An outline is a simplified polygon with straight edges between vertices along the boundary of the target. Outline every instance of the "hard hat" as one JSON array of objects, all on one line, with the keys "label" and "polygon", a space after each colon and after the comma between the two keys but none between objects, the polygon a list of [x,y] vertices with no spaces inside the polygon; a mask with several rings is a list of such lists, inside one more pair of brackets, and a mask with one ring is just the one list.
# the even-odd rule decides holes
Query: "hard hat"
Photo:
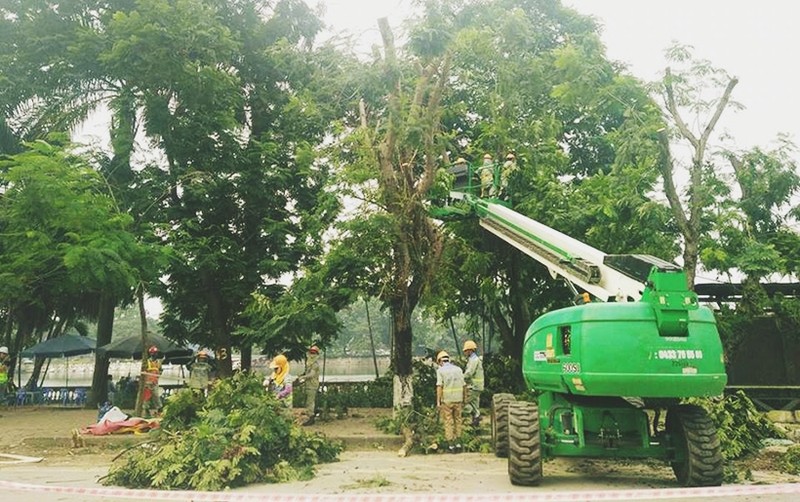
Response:
[{"label": "hard hat", "polygon": [[464,342],[464,343],[462,351],[471,350],[477,350],[477,344],[472,340],[468,340]]},{"label": "hard hat", "polygon": [[466,163],[467,163],[466,159],[462,158],[464,157],[459,157],[456,161],[457,164]]},{"label": "hard hat", "polygon": [[508,153],[508,156],[507,154],[506,159],[513,160],[515,157],[516,156],[512,153]]},{"label": "hard hat", "polygon": [[204,350],[200,350],[197,355],[198,358],[206,358],[208,355],[206,351]]},{"label": "hard hat", "polygon": [[492,159],[492,158],[491,154],[487,153],[482,157],[485,159]]},{"label": "hard hat", "polygon": [[9,354],[9,352],[8,347],[4,346],[3,346],[1,347],[0,348],[0,353]]},{"label": "hard hat", "polygon": [[319,354],[319,348],[315,345],[311,345],[313,346],[309,347],[308,352],[312,354]]},{"label": "hard hat", "polygon": [[150,346],[148,350],[148,353],[152,355],[158,353],[159,350],[157,346],[153,345],[154,346]]},{"label": "hard hat", "polygon": [[275,356],[270,364],[270,368],[274,369],[279,368],[288,364],[288,361],[285,355],[280,354],[280,355]]},{"label": "hard hat", "polygon": [[441,360],[449,361],[449,354],[445,351],[441,351],[437,354],[436,359],[437,363],[443,361]]}]

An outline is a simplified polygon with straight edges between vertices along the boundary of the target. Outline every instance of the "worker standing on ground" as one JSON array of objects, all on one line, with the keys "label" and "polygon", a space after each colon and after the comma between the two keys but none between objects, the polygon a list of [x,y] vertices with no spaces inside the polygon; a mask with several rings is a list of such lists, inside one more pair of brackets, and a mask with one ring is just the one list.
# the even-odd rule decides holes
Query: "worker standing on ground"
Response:
[{"label": "worker standing on ground", "polygon": [[199,394],[206,395],[209,385],[210,379],[210,375],[212,368],[208,360],[208,353],[204,350],[200,350],[197,354],[195,360],[191,362],[190,367],[189,388],[193,391]]},{"label": "worker standing on ground", "polygon": [[9,374],[10,360],[8,348],[5,345],[0,348],[0,404],[6,404],[6,395],[8,391],[9,381]]},{"label": "worker standing on ground", "polygon": [[271,375],[264,380],[264,385],[268,391],[274,394],[276,398],[282,402],[288,409],[292,409],[293,405],[292,400],[293,383],[294,377],[289,374],[290,366],[288,360],[285,355],[279,354],[270,362],[270,367],[273,371]]},{"label": "worker standing on ground", "polygon": [[162,371],[162,362],[158,348],[154,345],[148,349],[148,358],[145,371],[142,375],[144,379],[144,391],[143,396],[142,411],[145,418],[158,417],[160,414],[162,406],[160,394],[159,381],[160,375]]},{"label": "worker standing on ground", "polygon": [[437,405],[444,428],[445,439],[450,453],[458,453],[463,449],[460,440],[462,432],[462,421],[461,417],[466,395],[466,387],[462,370],[457,366],[452,364],[448,355],[444,350],[437,354],[437,362],[440,366],[437,370],[436,395]]},{"label": "worker standing on ground", "polygon": [[463,346],[463,352],[467,360],[464,377],[467,388],[466,411],[471,418],[471,422],[472,426],[476,427],[480,425],[480,395],[484,388],[484,373],[482,361],[477,354],[477,344],[472,340],[466,340]]},{"label": "worker standing on ground", "polygon": [[305,373],[298,377],[298,381],[304,384],[306,401],[306,417],[302,425],[306,426],[311,425],[315,422],[316,410],[316,394],[318,390],[320,376],[319,353],[319,349],[315,344],[308,348],[306,363]]},{"label": "worker standing on ground", "polygon": [[492,157],[489,153],[486,153],[483,158],[483,164],[479,171],[479,175],[481,188],[481,198],[493,195],[494,187],[493,188],[494,176],[494,167]]}]

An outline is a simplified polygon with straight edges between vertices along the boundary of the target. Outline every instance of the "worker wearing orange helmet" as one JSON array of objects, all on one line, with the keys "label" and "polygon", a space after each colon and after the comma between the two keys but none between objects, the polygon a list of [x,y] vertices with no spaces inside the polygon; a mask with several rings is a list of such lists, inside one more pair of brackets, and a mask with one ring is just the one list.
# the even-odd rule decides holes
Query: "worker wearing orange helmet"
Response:
[{"label": "worker wearing orange helmet", "polygon": [[480,426],[480,395],[484,388],[484,373],[482,361],[477,354],[477,344],[472,340],[466,340],[463,346],[463,351],[464,355],[467,359],[467,363],[464,372],[464,377],[467,387],[467,396],[465,410],[471,418],[471,424],[475,427]]},{"label": "worker wearing orange helmet", "polygon": [[315,421],[316,411],[316,395],[319,387],[320,379],[320,370],[319,357],[320,351],[319,347],[315,345],[311,345],[308,349],[307,353],[305,370],[304,374],[297,378],[298,382],[304,385],[306,401],[305,414],[305,421],[301,423],[304,426],[312,425]]},{"label": "worker wearing orange helmet", "polygon": [[447,352],[442,351],[437,354],[436,361],[439,366],[436,372],[437,379],[436,384],[436,402],[444,428],[444,433],[448,446],[448,452],[457,453],[462,450],[460,439],[462,432],[462,421],[461,417],[466,395],[466,388],[463,373],[461,368],[451,363]]},{"label": "worker wearing orange helmet", "polygon": [[157,346],[153,345],[148,348],[147,355],[147,360],[145,366],[145,370],[142,375],[144,379],[144,386],[142,408],[144,417],[159,416],[161,411],[162,405],[160,395],[159,380],[162,369],[161,355]]},{"label": "worker wearing orange helmet", "polygon": [[293,382],[294,378],[290,373],[290,367],[289,362],[285,355],[279,354],[273,358],[270,367],[273,371],[271,375],[264,380],[264,384],[268,391],[272,392],[287,408],[292,408],[292,400]]},{"label": "worker wearing orange helmet", "polygon": [[208,389],[210,381],[210,375],[212,368],[206,351],[200,349],[189,367],[190,373],[188,387],[198,394],[205,395]]}]

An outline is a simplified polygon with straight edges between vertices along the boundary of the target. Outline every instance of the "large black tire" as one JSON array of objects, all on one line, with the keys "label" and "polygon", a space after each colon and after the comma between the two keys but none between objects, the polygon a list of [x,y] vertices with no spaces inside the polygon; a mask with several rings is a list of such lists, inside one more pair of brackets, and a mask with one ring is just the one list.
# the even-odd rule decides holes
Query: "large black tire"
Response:
[{"label": "large black tire", "polygon": [[508,403],[508,423],[509,445],[508,470],[511,483],[515,485],[530,486],[538,485],[542,478],[542,468],[541,445],[539,415],[537,403],[520,401]]},{"label": "large black tire", "polygon": [[670,436],[672,444],[682,460],[670,462],[678,482],[683,486],[690,487],[721,486],[723,479],[723,460],[720,443],[714,424],[704,409],[694,405],[678,405],[668,409],[666,420],[666,431]]},{"label": "large black tire", "polygon": [[515,395],[508,393],[499,393],[492,396],[491,418],[492,442],[496,456],[502,458],[508,457],[508,403],[515,401]]}]

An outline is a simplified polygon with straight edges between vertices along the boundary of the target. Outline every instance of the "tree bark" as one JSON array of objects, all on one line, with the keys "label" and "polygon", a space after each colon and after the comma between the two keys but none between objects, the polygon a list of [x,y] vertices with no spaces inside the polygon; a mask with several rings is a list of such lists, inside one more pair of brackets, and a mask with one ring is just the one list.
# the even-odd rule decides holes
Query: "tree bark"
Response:
[{"label": "tree bark", "polygon": [[[95,351],[95,362],[91,390],[88,397],[87,404],[88,407],[96,407],[106,401],[108,396],[108,379],[107,379],[109,364],[109,360],[107,356],[99,351]],[[97,347],[105,345],[111,342],[112,337],[115,307],[115,302],[111,295],[106,292],[102,292],[99,302],[99,311],[97,331]]]}]

